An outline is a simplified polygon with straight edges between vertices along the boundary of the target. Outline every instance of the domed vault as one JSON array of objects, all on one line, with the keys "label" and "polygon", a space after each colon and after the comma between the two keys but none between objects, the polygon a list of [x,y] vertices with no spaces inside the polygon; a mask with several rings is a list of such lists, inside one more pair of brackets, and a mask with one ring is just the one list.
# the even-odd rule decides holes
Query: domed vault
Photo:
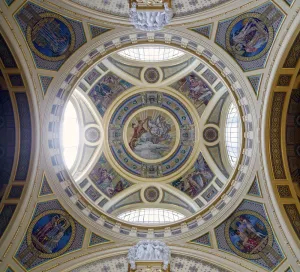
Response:
[{"label": "domed vault", "polygon": [[300,254],[299,175],[299,1],[278,0],[236,1],[188,1],[170,0],[174,15],[170,24],[160,31],[150,32],[136,30],[129,21],[129,4],[125,1],[88,1],[84,0],[42,1],[7,0],[0,2],[0,253],[0,270],[7,272],[31,271],[70,272],[97,271],[128,272],[127,251],[141,240],[160,240],[171,250],[170,272],[221,271],[298,271]]}]

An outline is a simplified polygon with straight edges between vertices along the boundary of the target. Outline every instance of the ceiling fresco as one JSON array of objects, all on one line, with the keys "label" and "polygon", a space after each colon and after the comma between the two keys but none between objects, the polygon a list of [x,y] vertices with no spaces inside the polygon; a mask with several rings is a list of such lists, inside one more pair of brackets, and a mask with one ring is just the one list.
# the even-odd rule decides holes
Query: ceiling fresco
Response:
[{"label": "ceiling fresco", "polygon": [[[173,0],[174,23],[161,31],[151,32],[138,31],[130,25],[128,1],[117,0],[84,0],[42,1],[0,0],[0,271],[11,272],[41,271],[58,272],[85,271],[122,272],[128,271],[127,250],[141,240],[159,240],[165,242],[171,249],[170,269],[175,272],[280,271],[297,271],[300,262],[299,145],[299,48],[300,2],[296,0]],[[68,123],[66,107],[73,105],[78,130],[70,131],[70,147],[64,143],[63,135]],[[145,62],[146,48],[157,47],[180,52],[178,59],[160,55],[164,61],[159,61],[150,54]],[[169,211],[183,216],[174,220],[152,220],[143,215],[147,209],[155,211]],[[132,49],[139,51],[134,60],[125,57],[119,52]],[[68,148],[74,148],[72,165],[68,166],[64,151]],[[229,152],[228,143],[231,139],[237,143],[236,153]],[[231,125],[232,137],[227,138],[227,129]],[[121,216],[127,213],[132,221],[123,220]],[[78,138],[78,144],[71,146],[74,138]],[[229,118],[233,106],[235,115]]]}]

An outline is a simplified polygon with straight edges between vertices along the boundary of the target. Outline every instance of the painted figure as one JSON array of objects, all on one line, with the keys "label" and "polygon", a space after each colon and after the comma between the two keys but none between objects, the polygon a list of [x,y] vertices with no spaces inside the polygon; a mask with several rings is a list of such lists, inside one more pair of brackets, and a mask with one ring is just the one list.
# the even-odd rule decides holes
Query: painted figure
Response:
[{"label": "painted figure", "polygon": [[[175,130],[172,131],[173,124],[171,120],[163,114],[161,114],[154,110],[150,110],[141,113],[132,120],[134,120],[131,124],[131,130],[128,131],[129,146],[133,152],[143,158],[148,159],[159,159],[163,157],[167,152],[171,150],[175,140]],[[148,118],[144,116],[149,115]]]},{"label": "painted figure", "polygon": [[268,239],[268,234],[265,226],[261,220],[254,216],[245,214],[234,219],[230,226],[230,239],[237,249],[244,253],[251,254],[255,251],[260,251],[266,246]]},{"label": "painted figure", "polygon": [[72,230],[70,226],[70,223],[67,218],[59,214],[49,214],[51,215],[46,215],[39,220],[36,224],[33,229],[32,236],[32,240],[35,247],[42,251],[46,253],[53,253],[58,251],[63,248],[70,239]]},{"label": "painted figure", "polygon": [[199,105],[203,104],[207,105],[211,99],[214,93],[213,92],[209,86],[197,75],[193,73],[192,73],[178,81],[171,86],[183,93],[192,100],[195,104],[199,104]]},{"label": "painted figure", "polygon": [[264,23],[260,19],[256,18],[246,18],[237,23],[231,32],[230,41],[231,46],[235,54],[246,56],[255,56],[264,49],[267,44],[269,37],[268,29]]},{"label": "painted figure", "polygon": [[214,175],[201,154],[200,155],[194,165],[194,170],[185,177],[175,181],[171,184],[175,187],[188,195],[193,198],[197,196],[209,183],[212,179],[213,179]]},{"label": "painted figure", "polygon": [[70,45],[71,39],[71,34],[69,30],[65,24],[59,20],[55,18],[43,18],[39,23],[35,25],[32,31],[32,39],[33,43],[38,50],[45,55],[49,57],[55,57],[63,55],[66,52]]},{"label": "painted figure", "polygon": [[106,161],[104,161],[102,157],[97,165],[96,163],[96,165],[89,176],[90,178],[95,184],[103,193],[109,197],[112,197],[130,186],[130,184],[128,181],[121,178],[114,173],[115,172],[110,169],[110,167],[106,166]]}]

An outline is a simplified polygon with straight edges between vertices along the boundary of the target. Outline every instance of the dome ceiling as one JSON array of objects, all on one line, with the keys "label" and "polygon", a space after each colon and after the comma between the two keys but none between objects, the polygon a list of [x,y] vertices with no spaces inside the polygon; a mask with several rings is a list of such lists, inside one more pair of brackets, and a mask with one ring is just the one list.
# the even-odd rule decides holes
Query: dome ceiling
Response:
[{"label": "dome ceiling", "polygon": [[[181,17],[195,14],[196,13],[212,9],[226,3],[230,2],[232,0],[188,0],[190,1],[182,0],[172,0],[172,9],[173,7],[175,17]],[[97,11],[111,15],[119,16],[124,17],[128,17],[129,11],[129,5],[128,1],[120,0],[68,0],[77,4],[88,8]]]},{"label": "dome ceiling", "polygon": [[[220,195],[227,186],[234,168],[226,151],[225,128],[226,118],[220,115],[226,116],[229,106],[234,107],[234,99],[229,93],[225,83],[207,64],[186,53],[180,58],[167,60],[161,63],[129,60],[116,53],[90,69],[76,86],[70,100],[77,110],[81,138],[74,164],[70,169],[75,183],[80,187],[84,197],[102,211],[116,215],[128,210],[144,207],[171,209],[188,216],[208,207],[213,199]],[[235,135],[237,143],[235,160],[239,157],[241,131],[236,128]],[[71,122],[66,119],[68,130]],[[237,112],[236,120],[240,119]],[[172,48],[164,46],[165,50]],[[69,117],[67,110],[65,118]],[[69,136],[73,132],[68,131]]]}]

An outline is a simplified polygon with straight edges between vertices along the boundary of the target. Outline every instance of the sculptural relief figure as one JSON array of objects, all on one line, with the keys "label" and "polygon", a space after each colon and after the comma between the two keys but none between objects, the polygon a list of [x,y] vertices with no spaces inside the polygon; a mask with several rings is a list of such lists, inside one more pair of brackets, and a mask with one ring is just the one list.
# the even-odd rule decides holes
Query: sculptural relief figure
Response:
[{"label": "sculptural relief figure", "polygon": [[164,3],[164,11],[155,12],[151,11],[137,11],[137,4],[133,2],[129,15],[133,24],[134,24],[137,29],[148,31],[160,30],[161,29],[170,22],[173,16],[173,11],[168,7],[168,3]]},{"label": "sculptural relief figure", "polygon": [[136,269],[136,266],[135,261],[149,261],[154,260],[159,261],[163,261],[163,269],[167,269],[170,262],[170,251],[166,244],[160,241],[145,240],[139,242],[134,247],[130,248],[128,255],[128,261],[131,267],[131,269]]}]

